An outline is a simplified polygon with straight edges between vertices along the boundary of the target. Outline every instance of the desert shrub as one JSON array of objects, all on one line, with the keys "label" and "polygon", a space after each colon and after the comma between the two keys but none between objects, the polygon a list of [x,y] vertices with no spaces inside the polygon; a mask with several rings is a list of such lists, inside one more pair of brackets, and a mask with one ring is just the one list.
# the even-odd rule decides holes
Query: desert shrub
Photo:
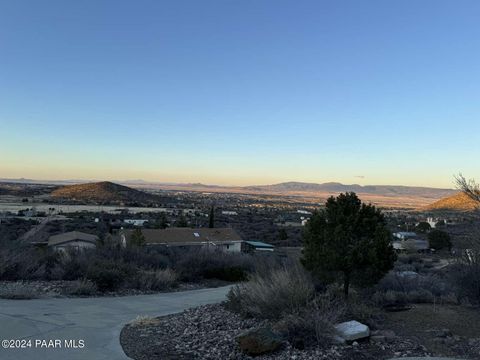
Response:
[{"label": "desert shrub", "polygon": [[480,303],[480,263],[474,262],[460,262],[450,267],[448,273],[456,294],[460,301],[466,299],[470,302],[476,304]]},{"label": "desert shrub", "polygon": [[207,269],[203,272],[203,276],[208,279],[214,278],[221,280],[234,282],[247,280],[248,274],[246,270],[240,267],[220,267],[218,268],[213,268]]},{"label": "desert shrub", "polygon": [[95,253],[92,251],[86,251],[78,252],[68,251],[62,258],[60,265],[63,271],[63,280],[76,280],[85,278],[87,274],[88,267],[91,261],[93,261]]},{"label": "desert shrub", "polygon": [[123,284],[125,280],[136,275],[136,268],[130,266],[126,264],[117,262],[110,260],[96,260],[93,264],[89,265],[87,272],[87,278],[95,283],[100,291],[111,291],[115,290]]},{"label": "desert shrub", "polygon": [[400,264],[395,266],[395,270],[399,272],[408,271],[412,271],[417,272],[417,268],[414,265],[410,264]]},{"label": "desert shrub", "polygon": [[140,248],[128,248],[122,250],[122,258],[124,262],[128,263],[132,263],[140,268],[147,269],[165,269],[172,266],[172,263],[168,256],[166,252],[159,248],[151,247],[146,247]]},{"label": "desert shrub", "polygon": [[419,274],[415,275],[402,275],[401,273],[393,272],[389,272],[380,282],[377,286],[377,289],[381,291],[386,291],[390,290],[395,291],[399,291],[407,293],[420,290],[428,290],[435,296],[440,296],[449,292],[448,286],[447,282],[443,280],[434,274],[422,275]]},{"label": "desert shrub", "polygon": [[9,286],[3,286],[0,290],[0,298],[5,299],[24,300],[38,298],[38,294],[30,287],[23,284],[16,283],[14,284],[9,284]]},{"label": "desert shrub", "polygon": [[76,282],[70,286],[65,290],[66,294],[70,295],[79,296],[91,296],[97,293],[97,287],[93,282],[86,280],[81,280]]},{"label": "desert shrub", "polygon": [[288,268],[274,269],[269,273],[257,274],[252,275],[249,281],[245,283],[237,285],[231,289],[227,297],[227,306],[232,310],[246,316],[271,319],[280,319],[282,315],[298,313],[304,308],[313,297],[314,293],[314,287],[311,280],[306,272],[300,266]]},{"label": "desert shrub", "polygon": [[414,271],[418,272],[420,271],[424,268],[425,264],[424,260],[422,258],[419,254],[413,253],[409,253],[411,254],[400,254],[397,261],[395,265],[395,270],[398,271]]},{"label": "desert shrub", "polygon": [[426,289],[419,289],[417,290],[411,291],[407,294],[407,298],[410,303],[433,303],[435,297],[432,293],[432,292]]},{"label": "desert shrub", "polygon": [[449,293],[440,297],[440,302],[446,304],[450,304],[457,305],[460,303],[458,298],[456,294],[452,292],[453,293]]},{"label": "desert shrub", "polygon": [[434,274],[422,275],[402,275],[398,273],[391,272],[380,281],[376,288],[378,290],[374,297],[378,305],[398,305],[402,303],[431,303],[435,301],[435,298],[439,298],[447,295],[451,293],[452,289],[448,282]]},{"label": "desert shrub", "polygon": [[414,291],[406,292],[396,291],[390,290],[386,292],[376,292],[373,297],[373,299],[377,305],[383,306],[404,305],[412,303],[431,303],[435,302],[436,297],[432,293],[432,292],[426,289],[419,289]]},{"label": "desert shrub", "polygon": [[135,288],[145,290],[151,290],[156,291],[168,289],[173,287],[177,285],[178,276],[173,270],[169,269],[164,270],[142,271],[135,276],[131,281],[130,285]]},{"label": "desert shrub", "polygon": [[20,280],[26,280],[41,279],[44,274],[44,267],[42,263],[42,253],[33,248],[21,248],[19,249],[2,251],[0,255],[0,278],[4,280],[9,280],[13,281]]},{"label": "desert shrub", "polygon": [[416,254],[402,254],[398,255],[397,262],[405,264],[409,264],[422,263],[423,261],[421,255],[414,253]]},{"label": "desert shrub", "polygon": [[443,231],[439,230],[432,230],[428,235],[429,244],[430,248],[432,248],[436,250],[440,250],[445,248],[450,250],[452,246],[451,240],[449,234]]},{"label": "desert shrub", "polygon": [[48,251],[45,255],[42,260],[44,272],[43,277],[46,280],[59,280],[62,275],[59,270],[59,266],[61,259],[61,255],[55,251]]},{"label": "desert shrub", "polygon": [[368,298],[357,296],[353,296],[344,306],[345,320],[355,319],[356,320],[367,325],[371,328],[376,328],[378,325],[379,316],[378,313],[378,309],[372,301],[370,295]]},{"label": "desert shrub", "polygon": [[330,344],[335,333],[334,326],[345,315],[346,305],[342,298],[327,291],[314,297],[308,304],[298,312],[285,314],[280,320],[275,323],[274,328],[296,348],[302,349],[310,346],[323,347]]},{"label": "desert shrub", "polygon": [[251,256],[238,253],[226,253],[221,251],[203,250],[187,250],[185,251],[179,251],[174,254],[175,261],[174,268],[177,272],[182,280],[187,281],[192,281],[199,280],[203,278],[218,278],[223,280],[236,281],[246,279],[247,273],[253,269],[253,261]]},{"label": "desert shrub", "polygon": [[379,306],[403,306],[408,303],[408,299],[406,293],[399,291],[389,290],[385,292],[378,291],[373,295],[372,300]]}]

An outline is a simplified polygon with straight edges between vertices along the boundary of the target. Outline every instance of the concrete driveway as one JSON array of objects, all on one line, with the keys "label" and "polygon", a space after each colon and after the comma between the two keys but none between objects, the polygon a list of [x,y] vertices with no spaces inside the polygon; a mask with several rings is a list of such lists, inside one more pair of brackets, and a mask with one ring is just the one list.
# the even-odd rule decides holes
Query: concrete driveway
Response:
[{"label": "concrete driveway", "polygon": [[[3,345],[0,349],[0,359],[21,360],[25,359],[44,360],[66,359],[73,360],[85,359],[92,360],[104,360],[129,359],[123,352],[119,342],[119,335],[123,326],[140,315],[157,316],[180,312],[191,307],[223,301],[230,287],[216,288],[150,295],[100,298],[46,299],[24,300],[0,300],[0,339]],[[24,348],[7,349],[3,348],[5,340],[24,340],[24,344],[18,343],[14,345],[26,345]],[[80,339],[85,343],[82,349]]]}]

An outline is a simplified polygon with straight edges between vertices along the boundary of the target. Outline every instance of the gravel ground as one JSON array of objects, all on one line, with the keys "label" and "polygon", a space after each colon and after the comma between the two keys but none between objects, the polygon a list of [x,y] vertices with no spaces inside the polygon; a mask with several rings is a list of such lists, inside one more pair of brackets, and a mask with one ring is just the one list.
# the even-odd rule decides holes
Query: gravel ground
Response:
[{"label": "gravel ground", "polygon": [[[140,318],[130,324],[125,326],[121,334],[121,344],[126,354],[136,360],[143,360],[204,359],[232,359],[239,360],[252,358],[242,354],[236,346],[235,337],[245,330],[264,325],[266,323],[251,319],[243,319],[227,310],[220,304],[216,304],[190,309],[182,313],[156,318]],[[361,360],[386,359],[391,357],[414,356],[421,356],[428,355],[425,348],[411,340],[403,339],[393,336],[388,339],[378,335],[378,340],[363,342],[353,345],[333,345],[323,349],[313,348],[302,350],[293,349],[287,341],[276,353],[255,357],[260,360],[304,360],[323,359],[336,360],[344,359]]]}]

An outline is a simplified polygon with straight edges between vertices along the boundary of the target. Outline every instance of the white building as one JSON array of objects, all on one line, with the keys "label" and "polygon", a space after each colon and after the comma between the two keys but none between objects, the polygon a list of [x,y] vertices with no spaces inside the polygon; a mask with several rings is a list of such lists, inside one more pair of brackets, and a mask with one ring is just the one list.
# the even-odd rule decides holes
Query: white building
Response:
[{"label": "white building", "polygon": [[395,232],[394,234],[393,232],[393,236],[398,239],[403,240],[412,239],[417,237],[417,234],[414,232]]},{"label": "white building", "polygon": [[135,226],[144,226],[148,221],[149,220],[141,219],[126,219],[125,218],[124,223]]}]

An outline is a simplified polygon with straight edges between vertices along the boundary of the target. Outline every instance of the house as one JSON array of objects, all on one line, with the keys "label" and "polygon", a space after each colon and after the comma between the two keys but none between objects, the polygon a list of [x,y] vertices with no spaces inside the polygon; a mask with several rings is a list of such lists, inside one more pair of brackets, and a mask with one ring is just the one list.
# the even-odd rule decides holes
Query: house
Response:
[{"label": "house", "polygon": [[259,252],[272,252],[274,251],[274,247],[273,245],[258,241],[244,241],[241,246],[242,248],[242,252],[250,253]]},{"label": "house", "polygon": [[276,223],[274,224],[280,227],[300,227],[305,225],[302,225],[302,222],[290,221],[285,221],[280,223]]},{"label": "house", "polygon": [[222,211],[222,215],[233,216],[235,216],[239,214],[235,211]]},{"label": "house", "polygon": [[68,249],[75,249],[79,250],[82,249],[95,248],[98,240],[98,236],[77,231],[73,231],[51,236],[50,236],[48,240],[48,247],[60,251],[64,251]]},{"label": "house", "polygon": [[125,224],[142,227],[146,224],[144,223],[148,223],[149,220],[143,219],[125,219],[124,222]]},{"label": "house", "polygon": [[426,252],[430,250],[429,244],[427,240],[419,239],[406,239],[408,240],[394,241],[392,243],[393,249],[399,252],[404,251]]},{"label": "house", "polygon": [[393,236],[398,239],[401,240],[413,239],[417,237],[417,234],[414,232],[396,232],[392,234],[394,235]]},{"label": "house", "polygon": [[[241,252],[242,248],[241,245],[243,241],[239,234],[234,230],[230,228],[167,228],[165,229],[143,229],[142,233],[145,238],[146,244],[148,246],[185,247],[200,247],[214,249],[229,252]],[[120,240],[121,244],[127,244],[134,230],[122,229],[120,232]]]}]

